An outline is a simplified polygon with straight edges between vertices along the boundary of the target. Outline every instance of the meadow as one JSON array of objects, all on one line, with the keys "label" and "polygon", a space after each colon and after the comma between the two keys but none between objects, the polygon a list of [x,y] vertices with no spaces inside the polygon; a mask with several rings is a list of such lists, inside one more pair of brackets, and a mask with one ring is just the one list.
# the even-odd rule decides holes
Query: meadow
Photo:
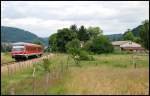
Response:
[{"label": "meadow", "polygon": [[[47,75],[43,68],[41,66],[42,62],[35,64],[35,75],[34,79],[33,76],[33,68],[26,69],[11,76],[7,75],[2,76],[1,79],[1,94],[11,94],[11,91],[14,91],[14,94],[47,94],[64,95],[68,94],[75,95],[73,94],[88,95],[93,95],[91,94],[102,95],[106,94],[115,95],[117,94],[122,95],[128,94],[131,95],[145,95],[149,94],[149,56],[147,55],[122,54],[108,54],[94,55],[92,56],[96,59],[92,61],[81,61],[80,64],[82,66],[76,66],[73,60],[68,54],[64,54],[56,53],[55,55],[48,60],[50,70],[49,74]],[[46,79],[48,75],[48,82],[46,82]]]},{"label": "meadow", "polygon": [[14,61],[16,60],[11,57],[11,53],[9,52],[4,52],[2,53],[1,54],[1,64],[6,63],[13,61]]}]

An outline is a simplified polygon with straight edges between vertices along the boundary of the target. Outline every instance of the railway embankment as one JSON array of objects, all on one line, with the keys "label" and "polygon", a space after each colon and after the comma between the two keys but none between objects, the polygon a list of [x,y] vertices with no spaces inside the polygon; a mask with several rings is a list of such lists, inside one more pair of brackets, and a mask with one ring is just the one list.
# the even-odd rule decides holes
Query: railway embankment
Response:
[{"label": "railway embankment", "polygon": [[36,63],[40,62],[41,61],[45,58],[49,58],[53,55],[55,55],[51,53],[49,54],[48,54],[39,58],[37,58],[25,61],[14,62],[10,62],[7,64],[1,66],[1,74],[12,74],[18,71],[22,71],[24,69],[33,67],[33,64]]}]

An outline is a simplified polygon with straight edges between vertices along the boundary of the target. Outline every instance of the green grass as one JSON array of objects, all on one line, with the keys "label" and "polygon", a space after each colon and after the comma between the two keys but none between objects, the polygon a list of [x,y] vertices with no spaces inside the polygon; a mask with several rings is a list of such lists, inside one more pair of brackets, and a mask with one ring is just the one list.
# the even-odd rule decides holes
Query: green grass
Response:
[{"label": "green grass", "polygon": [[1,53],[1,64],[13,61],[14,61],[16,60],[11,57],[11,53],[7,52],[5,53]]},{"label": "green grass", "polygon": [[[11,87],[13,86],[15,89],[15,93],[18,94],[33,94],[33,90],[32,86],[33,82],[32,74],[33,72],[33,68],[28,69],[22,71],[24,72],[17,72],[17,73],[10,76],[9,76],[6,74],[3,75],[1,81],[1,88],[2,88],[1,90],[2,94],[9,94],[8,92]],[[65,72],[66,61],[64,61],[67,57],[67,56],[62,54],[58,54],[58,57],[57,55],[53,57],[50,61],[51,61],[50,70],[52,72],[50,76],[55,79],[50,81],[51,82],[55,84],[54,85],[56,85],[55,83],[58,82],[59,82],[59,78],[54,77],[58,74],[56,73],[58,73],[63,76]],[[45,74],[44,70],[41,66],[42,62],[40,63],[35,64],[36,70],[35,75],[36,81],[35,79],[36,85],[36,90],[35,94],[46,94],[43,92],[44,86],[45,88],[44,82],[45,84]],[[61,68],[62,66],[64,70],[61,70]],[[53,84],[49,84],[49,86],[52,86]],[[60,65],[63,63],[63,66]],[[49,88],[52,89],[51,87]],[[61,60],[60,58],[61,56]],[[57,87],[53,87],[55,88]],[[50,92],[51,94],[51,91]]]},{"label": "green grass", "polygon": [[[45,93],[45,74],[39,63],[39,64],[36,65],[36,69],[38,65],[38,69],[36,71],[36,85],[35,94],[50,94],[58,95],[69,94],[135,94],[139,95],[144,94],[148,94],[149,82],[149,77],[148,73],[149,69],[149,60],[148,56],[138,56],[138,60],[136,60],[137,66],[135,70],[133,63],[132,65],[132,54],[108,54],[94,55],[95,60],[93,61],[80,61],[81,67],[76,66],[73,60],[69,56],[69,70],[65,70],[67,64],[68,56],[67,54],[56,54],[51,58],[49,59],[51,63],[50,68],[51,73],[50,74],[50,78],[51,78],[49,82],[47,92]],[[1,80],[1,90],[2,94],[9,94],[7,90],[13,86],[14,86],[16,94],[33,94],[33,87],[32,89],[33,81],[32,76],[33,68],[22,71],[24,72],[19,72],[13,75],[12,76],[11,78],[7,76],[3,76]]]}]

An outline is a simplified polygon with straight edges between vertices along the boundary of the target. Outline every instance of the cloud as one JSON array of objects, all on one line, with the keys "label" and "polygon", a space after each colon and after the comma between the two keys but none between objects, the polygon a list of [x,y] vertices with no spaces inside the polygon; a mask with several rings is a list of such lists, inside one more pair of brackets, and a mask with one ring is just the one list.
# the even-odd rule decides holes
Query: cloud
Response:
[{"label": "cloud", "polygon": [[12,26],[25,29],[26,30],[30,31],[41,37],[46,37],[54,33],[59,29],[64,27],[68,27],[72,24],[75,24],[79,26],[81,25],[85,25],[86,27],[91,26],[99,26],[103,30],[105,35],[106,34],[122,33],[127,30],[125,29],[131,28],[131,29],[139,25],[144,20],[149,18],[149,2],[147,1],[89,1],[91,2],[85,1],[33,1],[2,1],[1,8],[2,9],[1,20],[2,25],[8,26]]},{"label": "cloud", "polygon": [[21,28],[31,31],[33,33],[38,35],[39,36],[43,37],[47,37],[48,35],[56,32],[58,28],[68,27],[72,24],[73,24],[72,22],[68,21],[52,20],[44,20],[36,18],[29,18],[13,19],[14,20],[6,18],[4,19],[2,19],[2,25],[12,26],[13,27],[18,27],[18,25],[20,29]]}]

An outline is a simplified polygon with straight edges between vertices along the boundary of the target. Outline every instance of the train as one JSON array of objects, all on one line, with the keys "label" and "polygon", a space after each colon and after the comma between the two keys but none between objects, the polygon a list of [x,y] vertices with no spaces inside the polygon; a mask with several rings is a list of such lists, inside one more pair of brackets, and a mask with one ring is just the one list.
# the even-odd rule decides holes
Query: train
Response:
[{"label": "train", "polygon": [[19,60],[25,59],[29,59],[31,57],[41,57],[43,54],[43,50],[44,50],[42,46],[37,44],[28,43],[24,42],[19,42],[17,43],[13,43],[12,46],[12,51],[11,52],[12,58],[16,58],[14,59],[18,61]]}]

